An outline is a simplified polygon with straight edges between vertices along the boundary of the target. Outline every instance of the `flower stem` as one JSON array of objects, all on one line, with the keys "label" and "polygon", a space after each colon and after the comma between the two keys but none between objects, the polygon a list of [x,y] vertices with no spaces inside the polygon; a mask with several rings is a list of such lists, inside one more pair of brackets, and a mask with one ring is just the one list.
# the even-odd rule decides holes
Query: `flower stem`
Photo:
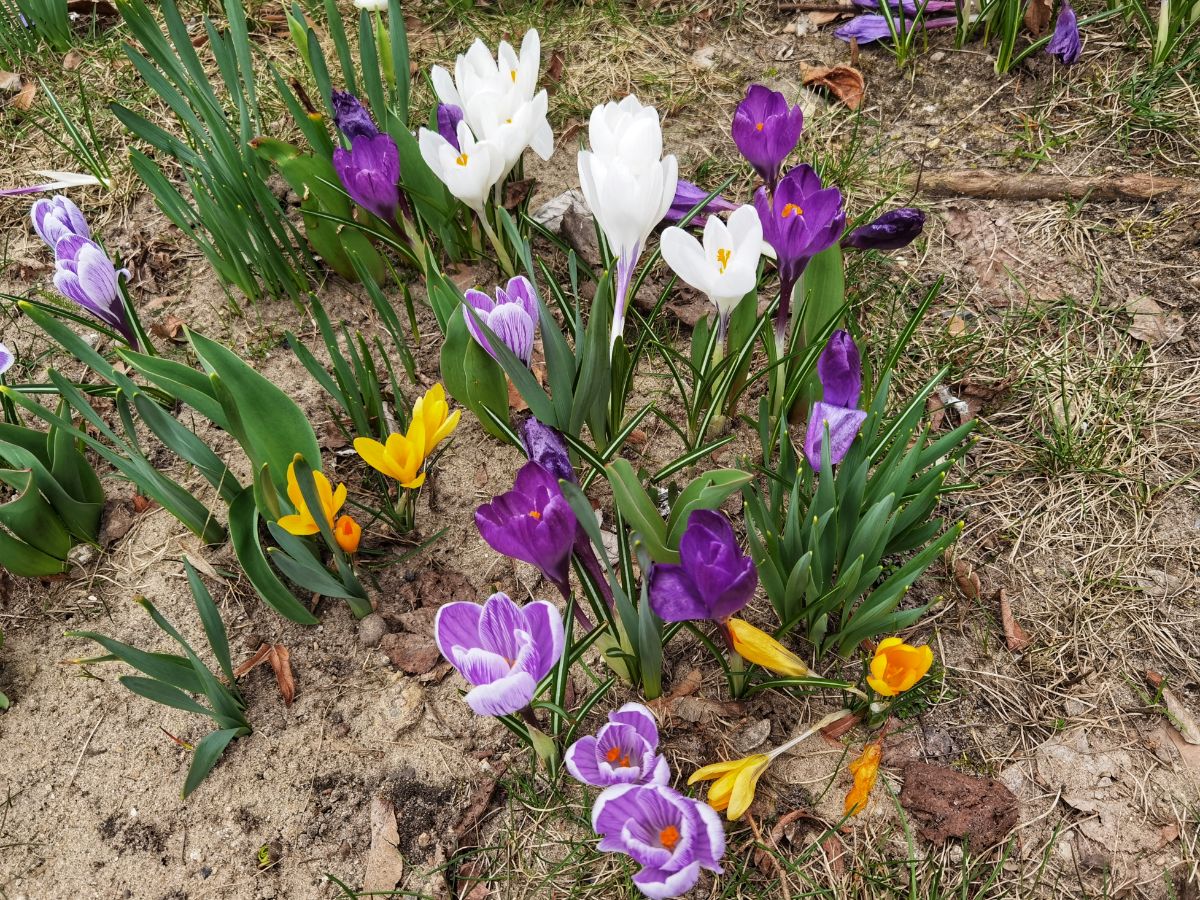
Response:
[{"label": "flower stem", "polygon": [[489,222],[484,211],[479,209],[479,219],[482,227],[491,242],[502,270],[507,275],[512,276],[515,272],[512,261],[504,244]]},{"label": "flower stem", "polygon": [[771,751],[768,756],[773,759],[805,740],[813,734],[827,726],[851,713],[849,709],[842,709],[835,712],[828,714],[805,731],[796,737],[788,741]]}]

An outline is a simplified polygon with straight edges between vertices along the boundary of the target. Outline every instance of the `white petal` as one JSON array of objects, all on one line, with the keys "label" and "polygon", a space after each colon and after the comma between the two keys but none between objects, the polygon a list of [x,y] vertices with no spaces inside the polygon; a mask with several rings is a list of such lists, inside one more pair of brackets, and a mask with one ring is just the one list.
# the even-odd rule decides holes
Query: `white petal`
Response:
[{"label": "white petal", "polygon": [[670,227],[663,231],[660,240],[661,255],[668,265],[681,279],[692,287],[707,294],[713,282],[712,272],[705,254],[699,242],[682,228]]}]

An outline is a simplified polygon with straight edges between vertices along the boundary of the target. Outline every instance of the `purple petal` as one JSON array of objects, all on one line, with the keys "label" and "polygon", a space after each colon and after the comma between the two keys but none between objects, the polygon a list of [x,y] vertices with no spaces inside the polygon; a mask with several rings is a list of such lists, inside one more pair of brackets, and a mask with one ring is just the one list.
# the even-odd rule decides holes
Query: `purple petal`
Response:
[{"label": "purple petal", "polygon": [[437,130],[440,135],[453,146],[455,150],[461,150],[457,132],[459,123],[463,121],[464,115],[462,109],[458,106],[453,104],[439,103],[436,114],[437,120]]},{"label": "purple petal", "polygon": [[2,343],[0,343],[0,375],[2,375],[12,366],[15,361],[15,357],[11,351]]},{"label": "purple petal", "polygon": [[587,736],[578,740],[567,749],[564,755],[564,762],[571,775],[578,781],[593,786],[602,787],[607,785],[597,765],[596,738],[592,736]]},{"label": "purple petal", "polygon": [[678,622],[704,619],[708,617],[708,609],[681,565],[659,563],[652,566],[649,578],[648,590],[651,607],[657,616],[667,622]]},{"label": "purple petal", "polygon": [[818,374],[823,388],[823,398],[826,404],[854,409],[858,406],[862,383],[860,353],[851,335],[846,330],[837,330],[831,336],[817,363]]},{"label": "purple petal", "polygon": [[621,850],[620,835],[625,822],[642,808],[642,797],[646,787],[639,785],[628,784],[612,786],[606,789],[598,796],[593,805],[591,813],[593,831],[602,838],[599,848],[604,851]]},{"label": "purple petal", "polygon": [[532,701],[536,688],[536,683],[529,673],[522,671],[517,671],[490,684],[475,687],[466,696],[466,700],[471,709],[479,715],[495,716],[512,714],[522,709]]},{"label": "purple petal", "polygon": [[537,670],[530,670],[530,674],[539,682],[557,664],[565,648],[565,638],[562,617],[557,608],[550,602],[543,600],[529,602],[521,611],[525,624],[524,630],[530,635],[533,645],[539,650]]},{"label": "purple petal", "polygon": [[805,443],[805,454],[814,471],[820,471],[825,426],[828,425],[830,436],[830,458],[833,465],[840,463],[848,451],[867,416],[866,412],[832,405],[822,402],[816,402],[809,420]]},{"label": "purple petal", "polygon": [[508,660],[496,653],[484,649],[474,648],[460,652],[457,647],[451,660],[466,680],[476,686],[490,684],[508,676],[513,668]]},{"label": "purple petal", "polygon": [[925,219],[924,211],[914,208],[902,208],[885,212],[870,223],[853,230],[842,242],[842,246],[863,250],[892,250],[904,248],[921,235]]},{"label": "purple petal", "polygon": [[1046,47],[1046,51],[1057,58],[1063,65],[1072,65],[1079,61],[1082,51],[1082,44],[1076,15],[1068,0],[1063,0],[1055,26],[1054,34]]},{"label": "purple petal", "polygon": [[452,650],[456,645],[467,650],[482,647],[479,636],[479,623],[483,607],[476,603],[464,601],[455,601],[439,607],[435,618],[434,629],[435,640],[443,657],[453,662]]},{"label": "purple petal", "polygon": [[578,484],[577,477],[571,464],[568,449],[564,439],[558,431],[531,416],[523,424],[522,438],[528,458],[559,480],[564,480]]},{"label": "purple petal", "polygon": [[479,632],[480,644],[483,649],[496,653],[512,662],[517,658],[521,648],[514,632],[525,629],[525,619],[520,608],[506,594],[498,592],[489,597],[483,607],[479,622]]},{"label": "purple petal", "polygon": [[[684,179],[678,179],[675,196],[662,221],[675,223],[680,221],[694,208],[708,197],[709,192]],[[732,211],[738,207],[718,193],[691,219],[690,224],[697,227],[704,227],[708,215]]]},{"label": "purple petal", "polygon": [[516,355],[527,367],[531,362],[536,324],[519,304],[508,303],[499,306],[488,316],[487,325],[511,352]]},{"label": "purple petal", "polygon": [[677,897],[691,889],[698,879],[700,866],[696,861],[681,869],[674,871],[645,867],[631,879],[641,892],[641,893],[652,900],[663,900]]},{"label": "purple petal", "polygon": [[375,138],[380,132],[370,114],[356,97],[348,92],[333,90],[331,94],[335,123],[345,136],[352,141],[357,137]]},{"label": "purple petal", "polygon": [[647,777],[647,783],[662,785],[664,786],[669,785],[671,778],[669,765],[666,758],[661,756],[656,756],[653,768]]},{"label": "purple petal", "polygon": [[89,240],[91,235],[89,226],[78,207],[69,199],[61,194],[51,197],[37,200],[31,208],[31,217],[35,230],[51,249],[55,248],[60,239],[70,234]]},{"label": "purple petal", "polygon": [[706,803],[693,800],[690,812],[694,817],[697,839],[694,845],[694,852],[698,861],[703,867],[719,874],[722,870],[719,864],[725,852],[725,829],[720,817],[714,809]]},{"label": "purple petal", "polygon": [[634,729],[647,743],[651,749],[657,749],[659,741],[659,737],[656,720],[648,708],[639,703],[631,702],[625,704],[617,710],[609,713],[609,722],[626,724]]}]

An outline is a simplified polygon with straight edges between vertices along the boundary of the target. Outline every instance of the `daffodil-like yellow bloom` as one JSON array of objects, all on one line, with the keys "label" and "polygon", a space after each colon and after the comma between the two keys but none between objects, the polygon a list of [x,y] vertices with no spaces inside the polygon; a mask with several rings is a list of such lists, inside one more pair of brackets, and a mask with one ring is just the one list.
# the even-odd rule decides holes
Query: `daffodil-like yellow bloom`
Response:
[{"label": "daffodil-like yellow bloom", "polygon": [[350,515],[343,515],[338,519],[334,528],[334,536],[340,548],[346,553],[352,555],[357,552],[361,540],[362,528]]},{"label": "daffodil-like yellow bloom", "polygon": [[792,677],[806,677],[811,673],[803,661],[768,634],[738,618],[730,618],[727,623],[732,642],[733,648],[743,659],[777,673]]},{"label": "daffodil-like yellow bloom", "polygon": [[849,764],[849,770],[854,779],[854,783],[845,800],[845,814],[850,815],[857,815],[866,809],[870,794],[878,777],[882,748],[881,740],[866,744],[860,756]]},{"label": "daffodil-like yellow bloom", "polygon": [[429,389],[414,405],[408,435],[409,441],[415,441],[420,436],[422,458],[428,457],[440,442],[449,436],[455,429],[461,416],[461,409],[450,414],[443,387],[439,382]]},{"label": "daffodil-like yellow bloom", "polygon": [[867,678],[868,685],[880,696],[892,697],[910,689],[927,673],[933,662],[933,651],[928,645],[914,647],[903,642],[900,638],[890,637],[880,642],[870,665],[870,674]]},{"label": "daffodil-like yellow bloom", "polygon": [[[304,536],[316,534],[320,530],[317,521],[305,502],[295,475],[295,462],[289,465],[287,476],[287,495],[296,513],[281,517],[278,521],[278,525],[293,535]],[[336,490],[332,489],[330,482],[324,474],[314,470],[313,476],[322,513],[328,525],[332,528],[337,514],[346,501],[347,490],[344,484],[339,483]]]},{"label": "daffodil-like yellow bloom", "polygon": [[365,462],[383,474],[399,482],[404,488],[416,489],[424,483],[425,473],[421,470],[425,460],[423,434],[413,435],[416,424],[415,415],[414,422],[407,435],[395,434],[389,435],[385,444],[370,438],[355,438],[354,449]]},{"label": "daffodil-like yellow bloom", "polygon": [[727,810],[727,818],[731,821],[737,820],[746,812],[753,800],[759,778],[773,759],[773,754],[757,754],[737,760],[715,763],[696,770],[688,780],[689,785],[702,781],[713,780],[706,801],[718,812]]}]

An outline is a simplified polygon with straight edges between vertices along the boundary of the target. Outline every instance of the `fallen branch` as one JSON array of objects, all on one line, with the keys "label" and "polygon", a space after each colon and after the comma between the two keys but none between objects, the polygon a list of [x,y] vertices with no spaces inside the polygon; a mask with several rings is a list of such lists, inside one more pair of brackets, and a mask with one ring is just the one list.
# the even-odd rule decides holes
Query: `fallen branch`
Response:
[{"label": "fallen branch", "polygon": [[798,0],[798,2],[782,2],[778,4],[778,10],[783,11],[810,12],[858,12],[862,10],[852,2],[832,2],[817,0]]},{"label": "fallen branch", "polygon": [[986,199],[1027,200],[1076,200],[1143,201],[1159,199],[1182,201],[1200,198],[1200,182],[1188,179],[1141,174],[1083,177],[1031,174],[1018,174],[994,170],[963,170],[927,171],[908,176],[905,180],[908,187],[923,194],[939,196],[962,196]]}]

